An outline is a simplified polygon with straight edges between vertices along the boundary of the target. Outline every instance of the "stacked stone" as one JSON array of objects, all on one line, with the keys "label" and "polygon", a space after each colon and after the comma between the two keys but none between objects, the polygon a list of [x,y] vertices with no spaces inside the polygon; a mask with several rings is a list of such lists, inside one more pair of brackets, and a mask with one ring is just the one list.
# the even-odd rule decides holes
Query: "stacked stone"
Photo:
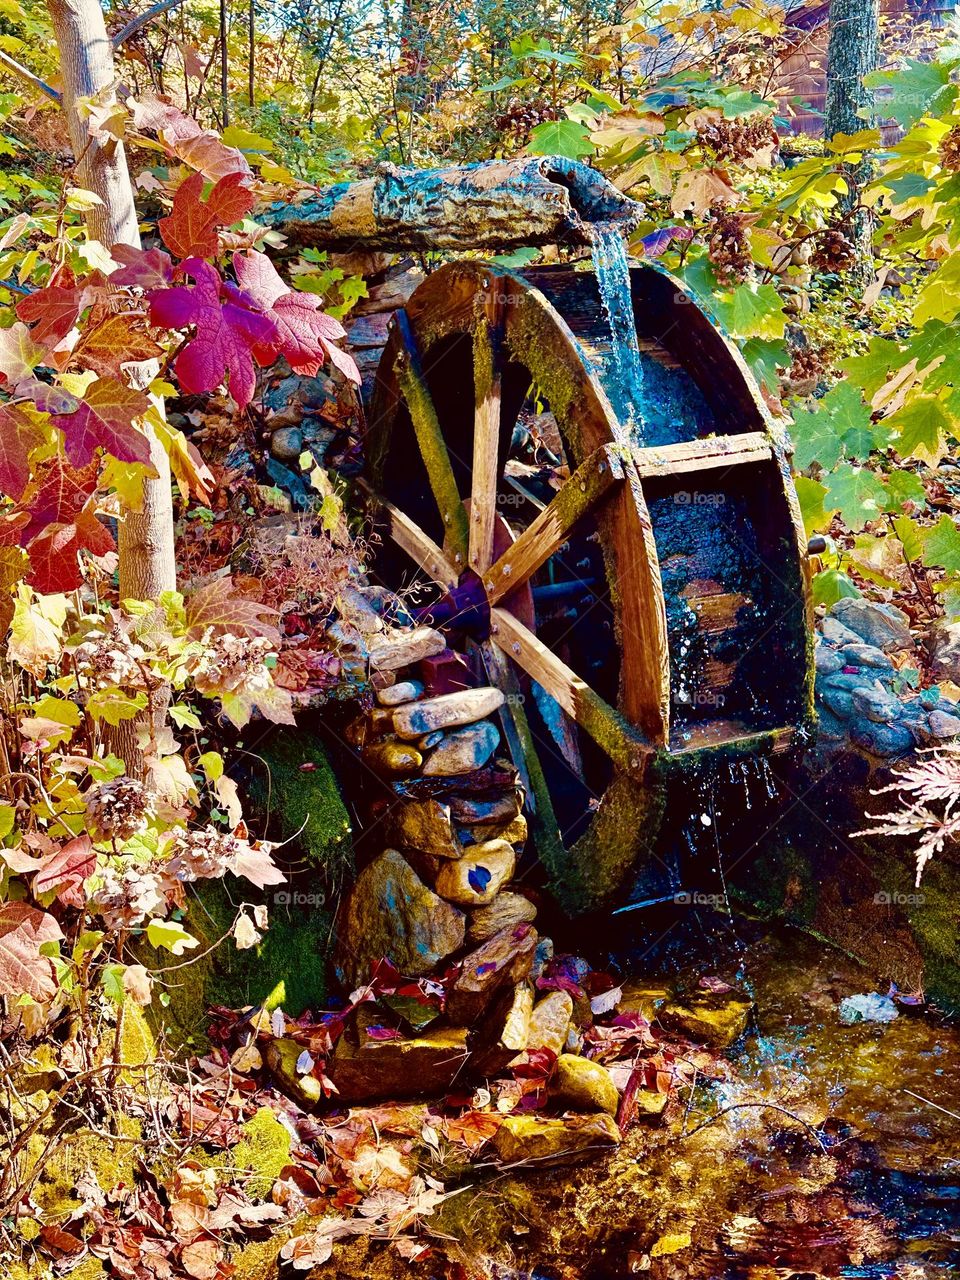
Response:
[{"label": "stacked stone", "polygon": [[[537,935],[535,904],[511,883],[528,832],[513,765],[494,758],[501,736],[491,717],[503,705],[503,693],[491,686],[470,686],[468,669],[435,629],[419,627],[387,634],[371,646],[369,658],[378,704],[347,732],[363,759],[392,789],[394,798],[382,819],[388,847],[361,872],[338,919],[335,963],[339,979],[348,991],[362,985],[384,957],[406,976],[422,978],[449,976],[444,1015],[407,1001],[402,1012],[412,1034],[383,1036],[384,1012],[371,1004],[361,1004],[326,1068],[344,1103],[434,1094],[499,1074],[523,1053],[546,1047],[559,1056],[555,1091],[562,1106],[590,1113],[570,1129],[566,1121],[524,1117],[505,1125],[501,1142],[519,1141],[548,1142],[554,1130],[583,1147],[616,1142],[617,1089],[605,1068],[579,1056],[573,1000],[561,991],[535,999],[535,981],[552,955],[552,942]],[[447,682],[464,686],[441,692]]]},{"label": "stacked stone", "polygon": [[891,655],[915,649],[906,614],[891,605],[877,604],[856,597],[839,600],[821,623],[816,652],[816,695],[820,744],[830,755],[850,744],[881,760],[899,757],[919,746],[935,745],[960,735],[960,707],[934,687],[904,696],[896,691],[898,672]]}]

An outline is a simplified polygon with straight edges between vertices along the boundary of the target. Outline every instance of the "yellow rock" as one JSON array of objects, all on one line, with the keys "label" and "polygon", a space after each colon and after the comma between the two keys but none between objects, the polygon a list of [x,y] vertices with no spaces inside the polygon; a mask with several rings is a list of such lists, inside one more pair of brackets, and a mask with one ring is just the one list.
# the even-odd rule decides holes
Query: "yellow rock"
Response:
[{"label": "yellow rock", "polygon": [[504,841],[495,840],[472,848],[458,860],[446,860],[440,868],[435,884],[436,892],[446,900],[467,907],[487,905],[493,901],[502,885],[512,876],[516,863],[516,856],[512,846]]},{"label": "yellow rock", "polygon": [[378,773],[388,777],[405,777],[418,773],[423,763],[423,755],[411,746],[397,742],[385,742],[366,747],[363,751],[363,760]]},{"label": "yellow rock", "polygon": [[575,1110],[604,1112],[612,1116],[616,1115],[619,1105],[619,1093],[609,1072],[601,1064],[586,1058],[570,1054],[562,1054],[558,1058],[552,1091],[558,1101]]},{"label": "yellow rock", "polygon": [[566,1041],[573,1013],[573,1000],[567,992],[557,991],[550,993],[537,1003],[532,1014],[527,1050],[547,1048],[557,1055],[561,1054]]},{"label": "yellow rock", "polygon": [[726,1048],[741,1036],[746,1028],[754,1002],[748,998],[734,993],[729,995],[711,996],[684,1001],[676,1000],[666,1003],[657,1012],[658,1021],[668,1030],[675,1031],[690,1039],[718,1049]]},{"label": "yellow rock", "polygon": [[615,1121],[608,1114],[547,1118],[528,1114],[506,1116],[492,1140],[494,1148],[504,1163],[528,1160],[564,1162],[574,1160],[593,1150],[610,1148],[619,1145],[621,1136]]},{"label": "yellow rock", "polygon": [[478,908],[470,913],[468,924],[468,940],[477,944],[484,941],[504,928],[511,927],[521,923],[535,921],[537,913],[536,908],[530,900],[520,893],[505,891],[499,894],[489,905]]}]

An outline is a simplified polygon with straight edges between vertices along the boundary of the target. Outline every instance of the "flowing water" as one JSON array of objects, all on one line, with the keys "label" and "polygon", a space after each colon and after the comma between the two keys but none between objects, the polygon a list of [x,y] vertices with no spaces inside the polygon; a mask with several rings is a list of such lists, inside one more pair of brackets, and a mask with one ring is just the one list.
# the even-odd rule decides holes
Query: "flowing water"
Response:
[{"label": "flowing water", "polygon": [[591,226],[591,251],[594,270],[604,311],[612,337],[612,344],[605,361],[604,383],[621,423],[630,428],[636,444],[643,444],[643,373],[632,304],[629,267],[626,244],[621,230],[614,224],[597,223]]}]

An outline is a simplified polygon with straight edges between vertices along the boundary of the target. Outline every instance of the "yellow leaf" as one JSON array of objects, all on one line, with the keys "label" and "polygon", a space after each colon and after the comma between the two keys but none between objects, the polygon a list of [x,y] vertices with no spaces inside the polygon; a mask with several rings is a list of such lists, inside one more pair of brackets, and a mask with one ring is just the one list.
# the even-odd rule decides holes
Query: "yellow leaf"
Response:
[{"label": "yellow leaf", "polygon": [[151,465],[136,463],[120,462],[108,455],[101,472],[100,481],[101,488],[114,491],[124,511],[140,512],[143,507],[143,484],[145,480],[157,478],[157,472]]},{"label": "yellow leaf", "polygon": [[682,1232],[673,1234],[666,1234],[660,1237],[653,1246],[650,1251],[651,1258],[658,1257],[678,1252],[690,1246],[691,1242],[691,1236],[689,1232]]},{"label": "yellow leaf", "polygon": [[733,189],[718,172],[710,170],[688,171],[680,177],[671,201],[672,212],[679,217],[690,209],[696,214],[702,214],[715,203],[735,203],[738,197]]},{"label": "yellow leaf", "polygon": [[57,661],[61,652],[60,629],[44,614],[39,601],[25,584],[21,584],[18,589],[8,645],[8,657],[39,679],[43,677],[49,664]]}]

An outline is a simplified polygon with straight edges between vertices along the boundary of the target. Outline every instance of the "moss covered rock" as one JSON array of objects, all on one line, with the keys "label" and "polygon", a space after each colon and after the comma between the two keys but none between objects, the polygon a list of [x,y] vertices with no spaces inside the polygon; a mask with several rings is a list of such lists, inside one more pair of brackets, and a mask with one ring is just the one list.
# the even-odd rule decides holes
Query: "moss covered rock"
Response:
[{"label": "moss covered rock", "polygon": [[242,1127],[242,1138],[231,1150],[231,1164],[242,1179],[246,1169],[250,1173],[245,1179],[245,1189],[252,1199],[266,1198],[283,1169],[290,1161],[291,1135],[272,1110],[266,1106],[261,1108]]}]

